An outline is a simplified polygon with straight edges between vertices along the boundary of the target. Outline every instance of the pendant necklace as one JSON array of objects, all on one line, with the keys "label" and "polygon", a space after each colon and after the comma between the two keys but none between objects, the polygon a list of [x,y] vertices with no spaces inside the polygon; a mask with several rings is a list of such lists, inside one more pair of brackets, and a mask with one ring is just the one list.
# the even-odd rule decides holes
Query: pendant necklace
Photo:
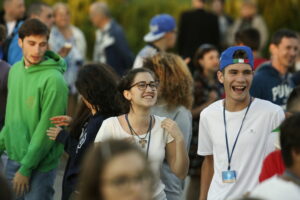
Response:
[{"label": "pendant necklace", "polygon": [[[144,147],[145,149],[145,145],[146,146],[148,142],[147,137],[149,133],[151,135],[148,137],[151,137],[152,121],[152,115],[150,115],[150,121],[148,129],[146,135],[143,137],[139,137],[141,136],[137,134],[132,127],[130,123],[128,118],[128,114],[125,114],[125,118],[127,123],[130,130],[131,135],[136,135],[139,139],[139,143],[143,149]],[[150,138],[149,139],[150,141]],[[149,147],[149,144],[148,145]]]}]

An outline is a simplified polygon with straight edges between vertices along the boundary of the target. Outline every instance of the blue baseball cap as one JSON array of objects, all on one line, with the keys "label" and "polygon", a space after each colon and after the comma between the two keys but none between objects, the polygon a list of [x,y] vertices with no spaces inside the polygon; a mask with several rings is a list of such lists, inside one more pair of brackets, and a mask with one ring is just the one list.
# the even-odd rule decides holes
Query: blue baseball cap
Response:
[{"label": "blue baseball cap", "polygon": [[150,32],[144,36],[144,41],[147,42],[152,42],[157,40],[161,38],[168,32],[170,32],[176,29],[176,23],[175,19],[171,16],[167,14],[162,14],[154,16],[152,19],[151,19],[149,27],[150,27]]},{"label": "blue baseball cap", "polygon": [[[226,50],[222,52],[220,59],[220,69],[221,71],[226,67],[229,65],[234,64],[240,63],[249,64],[253,70],[254,64],[254,60],[252,51],[249,47],[245,46],[233,46],[226,49]],[[236,51],[239,51],[237,50],[241,50],[245,52],[246,52],[248,59],[234,59],[233,56]]]}]

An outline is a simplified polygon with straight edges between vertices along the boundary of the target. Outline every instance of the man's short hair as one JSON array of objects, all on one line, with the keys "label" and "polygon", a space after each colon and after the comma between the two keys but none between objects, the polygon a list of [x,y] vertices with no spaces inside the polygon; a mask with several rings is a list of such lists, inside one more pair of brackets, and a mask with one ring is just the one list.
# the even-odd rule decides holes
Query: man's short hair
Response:
[{"label": "man's short hair", "polygon": [[293,31],[289,29],[281,29],[277,31],[273,34],[273,35],[271,39],[271,44],[275,44],[276,46],[280,44],[282,39],[282,38],[286,37],[287,38],[293,38],[298,39],[297,34]]},{"label": "man's short hair", "polygon": [[40,16],[43,9],[43,7],[47,7],[51,8],[50,7],[48,4],[41,2],[37,2],[30,4],[30,5],[27,11],[27,17],[29,17],[29,18],[33,15],[35,15]]},{"label": "man's short hair", "polygon": [[281,124],[280,129],[280,136],[281,150],[284,163],[286,167],[292,167],[292,166],[294,162],[292,156],[292,151],[295,151],[300,154],[300,113],[297,113],[288,118]]},{"label": "man's short hair", "polygon": [[96,2],[92,4],[92,5],[94,9],[97,13],[101,13],[102,14],[108,18],[111,18],[111,13],[109,9],[107,4],[103,2]]},{"label": "man's short hair", "polygon": [[258,30],[254,28],[247,28],[239,31],[235,34],[235,40],[236,44],[241,44],[241,43],[246,46],[250,47],[253,51],[255,51],[259,50],[260,44],[260,34]]},{"label": "man's short hair", "polygon": [[19,38],[23,40],[25,37],[33,35],[39,35],[46,36],[48,40],[49,36],[49,30],[46,25],[39,20],[37,19],[29,19],[25,21],[21,26],[18,33],[19,33]]}]

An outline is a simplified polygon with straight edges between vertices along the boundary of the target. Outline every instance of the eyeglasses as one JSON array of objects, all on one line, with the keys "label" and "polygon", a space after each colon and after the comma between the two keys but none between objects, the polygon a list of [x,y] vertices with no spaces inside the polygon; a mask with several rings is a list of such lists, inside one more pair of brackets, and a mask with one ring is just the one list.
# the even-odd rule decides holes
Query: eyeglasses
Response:
[{"label": "eyeglasses", "polygon": [[142,81],[138,82],[130,86],[129,89],[131,89],[133,87],[137,86],[139,90],[143,90],[142,91],[146,90],[147,86],[149,86],[151,90],[157,90],[157,89],[159,85],[159,81],[152,81],[149,83],[148,83],[145,81]]}]

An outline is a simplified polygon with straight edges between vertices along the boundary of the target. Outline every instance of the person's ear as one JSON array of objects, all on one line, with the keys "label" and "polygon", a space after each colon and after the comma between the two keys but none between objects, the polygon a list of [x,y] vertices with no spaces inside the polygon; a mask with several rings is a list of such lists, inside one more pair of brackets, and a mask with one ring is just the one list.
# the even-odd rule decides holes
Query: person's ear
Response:
[{"label": "person's ear", "polygon": [[18,44],[21,49],[23,45],[23,41],[20,37],[18,40]]},{"label": "person's ear", "polygon": [[203,66],[204,66],[203,63],[203,57],[202,59],[200,58],[197,60],[200,65]]},{"label": "person's ear", "polygon": [[129,101],[130,101],[132,97],[131,96],[131,92],[128,90],[124,90],[123,93],[123,95],[125,98],[126,99]]},{"label": "person's ear", "polygon": [[278,50],[278,49],[277,45],[274,44],[270,44],[269,49],[269,50],[271,54],[272,55],[276,55],[276,54]]},{"label": "person's ear", "polygon": [[219,71],[218,70],[217,75],[219,82],[223,84],[224,82],[224,76],[223,72]]}]

